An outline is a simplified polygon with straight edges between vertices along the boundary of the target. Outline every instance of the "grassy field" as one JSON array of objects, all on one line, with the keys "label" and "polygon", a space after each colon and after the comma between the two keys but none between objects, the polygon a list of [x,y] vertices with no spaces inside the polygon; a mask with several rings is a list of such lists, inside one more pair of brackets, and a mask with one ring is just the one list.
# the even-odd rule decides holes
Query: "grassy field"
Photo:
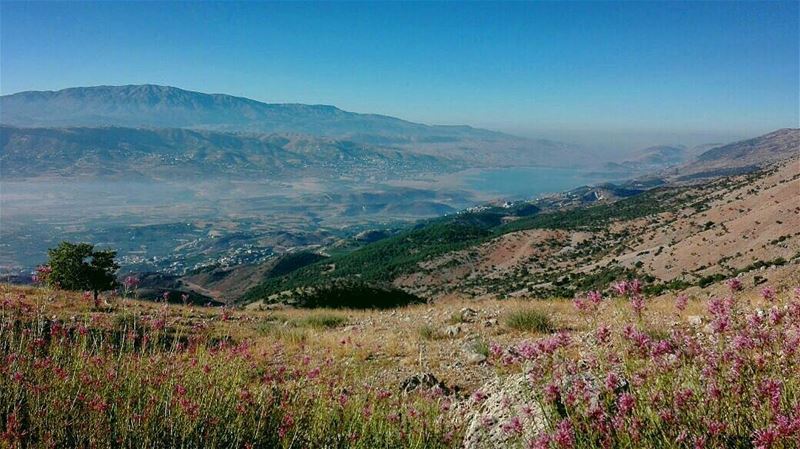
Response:
[{"label": "grassy field", "polygon": [[[0,447],[462,447],[465,439],[494,431],[501,436],[501,447],[571,448],[616,447],[796,448],[800,434],[800,294],[787,286],[727,294],[715,300],[677,297],[643,298],[636,283],[615,286],[621,293],[588,294],[574,301],[470,300],[455,298],[386,310],[263,308],[231,309],[158,304],[119,296],[107,297],[99,308],[80,294],[41,288],[0,285],[0,358]],[[495,396],[484,384],[521,374],[527,379],[524,392],[513,396],[496,419],[482,407]],[[417,373],[434,373],[443,385],[403,392],[402,382]],[[498,447],[494,439],[473,447]]]}]

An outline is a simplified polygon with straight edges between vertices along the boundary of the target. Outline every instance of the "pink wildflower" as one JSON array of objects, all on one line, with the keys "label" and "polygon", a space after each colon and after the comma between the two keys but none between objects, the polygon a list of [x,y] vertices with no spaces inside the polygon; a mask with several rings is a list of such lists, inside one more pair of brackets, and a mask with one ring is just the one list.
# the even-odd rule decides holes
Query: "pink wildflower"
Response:
[{"label": "pink wildflower", "polygon": [[575,444],[574,433],[573,427],[571,423],[568,419],[563,419],[558,425],[555,433],[553,437],[559,448],[568,449],[573,448]]},{"label": "pink wildflower", "polygon": [[685,310],[687,306],[688,302],[688,296],[681,294],[676,298],[675,303],[676,309],[681,312]]},{"label": "pink wildflower", "polygon": [[737,277],[726,280],[726,284],[732,292],[734,292],[739,291],[743,289],[743,285],[741,279]]}]

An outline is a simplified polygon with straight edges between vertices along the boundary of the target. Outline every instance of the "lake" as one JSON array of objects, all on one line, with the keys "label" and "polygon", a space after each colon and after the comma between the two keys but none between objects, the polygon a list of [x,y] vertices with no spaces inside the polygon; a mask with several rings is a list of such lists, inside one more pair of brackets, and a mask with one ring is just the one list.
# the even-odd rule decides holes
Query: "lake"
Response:
[{"label": "lake", "polygon": [[565,191],[588,184],[593,184],[609,180],[607,176],[584,170],[565,168],[533,167],[515,167],[511,168],[476,169],[463,171],[459,173],[464,188],[479,192],[483,195],[490,197],[499,197],[510,200],[529,199],[545,194]]}]

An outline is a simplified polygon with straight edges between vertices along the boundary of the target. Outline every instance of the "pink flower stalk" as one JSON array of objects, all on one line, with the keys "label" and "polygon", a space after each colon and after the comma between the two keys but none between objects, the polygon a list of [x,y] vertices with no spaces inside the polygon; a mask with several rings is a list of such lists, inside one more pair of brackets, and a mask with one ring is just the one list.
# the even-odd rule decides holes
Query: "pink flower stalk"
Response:
[{"label": "pink flower stalk", "polygon": [[675,303],[676,309],[681,312],[682,312],[686,309],[688,302],[688,296],[681,294],[676,298]]},{"label": "pink flower stalk", "polygon": [[611,331],[609,327],[604,325],[603,325],[597,328],[596,333],[595,333],[597,340],[601,343],[607,343],[609,340],[611,335]]},{"label": "pink flower stalk", "polygon": [[771,302],[775,299],[776,295],[775,289],[773,287],[767,286],[761,290],[761,294],[764,299]]},{"label": "pink flower stalk", "polygon": [[504,433],[511,435],[518,435],[522,433],[523,429],[522,423],[519,418],[515,416],[501,425],[501,429],[502,429]]},{"label": "pink flower stalk", "polygon": [[612,283],[612,288],[617,294],[621,296],[626,295],[629,291],[629,287],[627,282],[625,281],[620,281],[613,284]]},{"label": "pink flower stalk", "polygon": [[624,393],[618,397],[618,404],[619,410],[622,415],[628,415],[633,409],[635,402],[634,397],[629,393]]},{"label": "pink flower stalk", "polygon": [[779,438],[778,432],[772,426],[756,431],[755,435],[753,439],[753,445],[758,449],[767,449],[771,448],[778,442]]},{"label": "pink flower stalk", "polygon": [[46,284],[52,272],[52,268],[48,265],[41,265],[36,268],[36,271],[32,277],[33,282],[36,284]]},{"label": "pink flower stalk", "polygon": [[538,436],[529,443],[528,449],[550,449],[551,438],[548,434],[544,433]]},{"label": "pink flower stalk", "polygon": [[759,386],[759,393],[763,399],[768,400],[773,410],[779,410],[783,385],[780,380],[769,379],[762,382]]},{"label": "pink flower stalk", "polygon": [[551,383],[546,386],[544,390],[544,394],[545,398],[548,402],[556,402],[560,397],[560,388],[556,385]]},{"label": "pink flower stalk", "polygon": [[620,384],[620,379],[618,374],[612,371],[607,374],[605,381],[605,385],[606,389],[610,391],[614,391]]},{"label": "pink flower stalk", "polygon": [[643,297],[637,293],[632,296],[630,304],[632,309],[637,316],[640,318],[645,308],[645,303]]},{"label": "pink flower stalk", "polygon": [[598,291],[589,291],[586,296],[588,300],[592,303],[596,305],[598,305],[602,302],[603,298],[601,293]]},{"label": "pink flower stalk", "polygon": [[734,292],[739,291],[743,289],[743,285],[741,279],[737,277],[726,280],[726,284],[732,292]]},{"label": "pink flower stalk", "polygon": [[574,432],[573,427],[571,423],[568,419],[563,419],[558,425],[555,433],[553,436],[553,438],[559,448],[566,449],[571,449],[575,446]]},{"label": "pink flower stalk", "polygon": [[133,276],[127,276],[123,281],[123,285],[126,289],[130,290],[135,288],[139,286],[140,281],[137,277]]},{"label": "pink flower stalk", "polygon": [[638,279],[634,279],[628,283],[628,290],[633,294],[637,294],[635,295],[641,294],[642,290],[642,284],[640,280]]},{"label": "pink flower stalk", "polygon": [[472,395],[471,397],[474,401],[479,403],[482,402],[488,398],[487,394],[480,390],[476,390]]}]

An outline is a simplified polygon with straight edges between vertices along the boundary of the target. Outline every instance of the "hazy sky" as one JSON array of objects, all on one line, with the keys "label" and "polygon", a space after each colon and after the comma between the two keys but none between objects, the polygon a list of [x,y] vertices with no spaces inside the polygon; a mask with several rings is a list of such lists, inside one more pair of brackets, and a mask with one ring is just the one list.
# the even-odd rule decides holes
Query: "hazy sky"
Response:
[{"label": "hazy sky", "polygon": [[526,134],[579,139],[602,135],[697,137],[701,141],[726,136],[749,136],[781,127],[798,127],[800,76],[799,2],[787,2],[437,3],[198,3],[40,2],[0,4],[0,90],[4,94],[25,90],[51,90],[74,86],[156,83],[206,92],[230,93],[264,101],[334,104],[348,111],[383,113],[425,123],[463,123]]}]

